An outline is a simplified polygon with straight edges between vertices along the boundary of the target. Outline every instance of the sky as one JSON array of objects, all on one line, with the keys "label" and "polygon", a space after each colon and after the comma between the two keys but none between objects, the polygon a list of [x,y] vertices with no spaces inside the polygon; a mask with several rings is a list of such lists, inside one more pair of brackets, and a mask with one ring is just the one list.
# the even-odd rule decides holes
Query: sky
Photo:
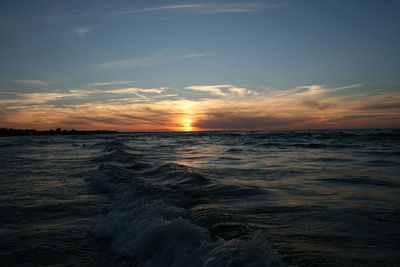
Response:
[{"label": "sky", "polygon": [[0,127],[24,129],[53,129],[57,128],[83,130],[155,131],[335,129],[362,128],[400,128],[400,0],[297,0],[245,1],[154,1],[38,0],[34,1],[2,0],[0,6]]}]

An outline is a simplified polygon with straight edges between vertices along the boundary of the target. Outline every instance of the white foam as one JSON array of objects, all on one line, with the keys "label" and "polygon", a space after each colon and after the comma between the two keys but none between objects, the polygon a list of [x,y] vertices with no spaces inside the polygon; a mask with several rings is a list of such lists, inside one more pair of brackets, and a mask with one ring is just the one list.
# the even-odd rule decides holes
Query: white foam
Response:
[{"label": "white foam", "polygon": [[129,259],[141,266],[263,266],[284,266],[278,254],[270,248],[264,234],[257,231],[249,240],[235,239],[227,241],[222,239],[213,240],[206,228],[195,225],[185,218],[189,211],[172,205],[168,200],[156,195],[138,196],[132,186],[108,181],[105,175],[94,176],[95,184],[105,187],[113,192],[114,197],[108,214],[94,227],[93,232],[96,237],[110,240],[112,252],[117,256],[125,259]]}]

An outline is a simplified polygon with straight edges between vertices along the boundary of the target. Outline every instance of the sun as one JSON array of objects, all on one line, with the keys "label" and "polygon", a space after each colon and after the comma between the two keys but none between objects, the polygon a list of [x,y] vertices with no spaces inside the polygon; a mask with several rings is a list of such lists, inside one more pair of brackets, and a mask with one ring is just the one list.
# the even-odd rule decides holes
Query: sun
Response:
[{"label": "sun", "polygon": [[193,128],[192,125],[193,121],[191,119],[187,118],[186,118],[182,120],[182,125],[184,125],[178,128],[182,131],[192,131],[194,130],[194,126]]}]

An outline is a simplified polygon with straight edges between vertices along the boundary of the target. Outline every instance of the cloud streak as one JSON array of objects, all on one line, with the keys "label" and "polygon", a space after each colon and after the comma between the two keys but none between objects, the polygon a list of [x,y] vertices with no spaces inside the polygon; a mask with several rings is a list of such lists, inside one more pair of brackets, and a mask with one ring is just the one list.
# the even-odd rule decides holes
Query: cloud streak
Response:
[{"label": "cloud streak", "polygon": [[24,80],[12,80],[15,82],[22,84],[36,86],[48,86],[48,83],[46,81],[38,80],[33,80],[28,79]]},{"label": "cloud streak", "polygon": [[236,87],[233,85],[213,85],[201,86],[195,85],[197,86],[189,86],[184,89],[205,92],[221,96],[236,95],[242,96],[251,95],[257,95],[257,93],[253,91],[246,88],[240,88]]},{"label": "cloud streak", "polygon": [[204,3],[182,4],[178,4],[147,8],[137,8],[118,12],[113,15],[126,15],[142,13],[155,12],[178,11],[182,12],[199,13],[245,13],[256,12],[264,9],[281,7],[281,4],[275,4],[263,2],[249,2],[245,3],[227,3],[223,4],[211,3]]},{"label": "cloud streak", "polygon": [[97,64],[96,67],[104,69],[109,69],[125,67],[140,67],[153,66],[167,63],[170,61],[184,59],[188,59],[206,56],[211,54],[205,53],[195,53],[191,54],[187,54],[178,56],[170,56],[156,55],[144,57],[126,59],[110,61]]},{"label": "cloud streak", "polygon": [[101,91],[105,93],[118,94],[134,94],[143,93],[160,94],[165,90],[162,88],[151,88],[147,89],[139,88],[123,88],[119,89],[115,89],[103,91]]},{"label": "cloud streak", "polygon": [[135,81],[111,81],[107,82],[100,82],[90,83],[89,86],[94,87],[102,86],[117,85],[121,85],[133,83]]}]

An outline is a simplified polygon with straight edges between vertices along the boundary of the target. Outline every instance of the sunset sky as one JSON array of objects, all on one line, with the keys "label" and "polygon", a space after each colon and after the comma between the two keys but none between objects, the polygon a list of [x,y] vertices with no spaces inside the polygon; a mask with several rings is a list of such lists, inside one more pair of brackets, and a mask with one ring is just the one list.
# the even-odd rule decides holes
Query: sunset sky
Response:
[{"label": "sunset sky", "polygon": [[48,129],[59,127],[69,129],[96,129],[128,131],[254,130],[400,127],[400,1],[338,0],[208,1],[64,1],[58,0],[36,1],[2,0],[0,6],[0,127]]}]

